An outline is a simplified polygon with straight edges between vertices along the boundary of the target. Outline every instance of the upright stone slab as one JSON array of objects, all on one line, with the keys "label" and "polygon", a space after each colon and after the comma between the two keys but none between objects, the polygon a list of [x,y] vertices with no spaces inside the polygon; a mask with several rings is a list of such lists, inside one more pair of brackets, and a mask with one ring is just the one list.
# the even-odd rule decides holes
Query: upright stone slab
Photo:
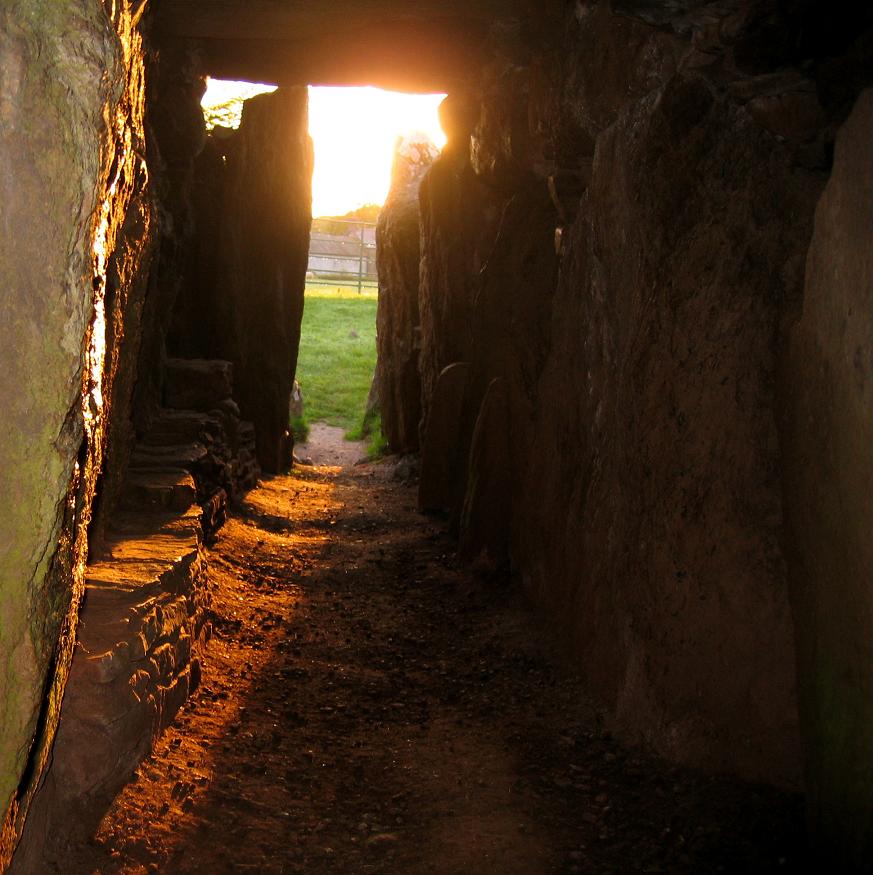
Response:
[{"label": "upright stone slab", "polygon": [[510,407],[505,381],[496,377],[488,387],[477,417],[470,450],[468,475],[460,524],[460,552],[468,558],[475,558],[483,554],[493,563],[502,564],[509,560],[511,528],[511,483],[514,473],[511,463],[512,422],[509,415]]},{"label": "upright stone slab", "polygon": [[[517,548],[530,589],[564,619],[590,688],[611,708],[624,730],[653,741],[665,755],[755,777],[796,784],[800,777],[800,744],[795,687],[794,643],[783,547],[775,382],[782,302],[797,295],[812,200],[804,177],[793,170],[788,152],[699,77],[675,75],[645,98],[624,102],[624,85],[612,98],[623,108],[597,137],[591,180],[566,239],[562,268],[553,303],[552,348],[537,389],[534,448],[521,474],[527,512]],[[619,24],[603,20],[604,38]]]},{"label": "upright stone slab", "polygon": [[100,467],[122,335],[136,332],[127,307],[149,236],[143,133],[143,70],[140,40],[128,1],[104,5],[100,0],[6,0],[0,7],[0,312],[0,398],[4,399],[0,450],[0,732],[0,870],[7,864],[31,797],[47,762],[71,659],[87,549],[87,532]]},{"label": "upright stone slab", "polygon": [[458,488],[463,489],[463,478],[458,478],[456,471],[466,469],[466,450],[468,445],[464,439],[464,425],[465,411],[468,406],[469,363],[457,362],[445,368],[440,375],[432,400],[432,412],[422,443],[421,470],[419,485],[419,507],[425,511],[450,511],[458,506]]},{"label": "upright stone slab", "polygon": [[837,138],[833,172],[816,210],[814,235],[808,255],[802,317],[793,329],[784,374],[787,397],[784,431],[790,572],[796,622],[802,727],[807,751],[807,790],[814,835],[824,860],[841,871],[867,871],[873,856],[873,549],[873,223],[873,90],[865,90]]},{"label": "upright stone slab", "polygon": [[[422,185],[421,367],[426,441],[434,421],[440,369],[453,360],[469,362],[468,392],[475,410],[493,377],[505,379],[512,435],[509,459],[511,554],[531,595],[551,612],[591,689],[623,731],[675,759],[795,786],[801,778],[801,749],[795,690],[795,653],[784,549],[781,461],[776,424],[779,335],[802,291],[802,267],[821,177],[804,169],[817,153],[815,88],[796,70],[774,76],[759,42],[738,43],[717,28],[656,26],[600,3],[567,13],[567,41],[526,68],[524,59],[494,62],[476,88],[478,111],[461,113],[452,148],[435,162]],[[469,467],[444,462],[443,477],[473,481],[491,461],[481,453]],[[782,108],[802,109],[811,124],[779,126]]]},{"label": "upright stone slab", "polygon": [[379,287],[377,318],[377,375],[374,384],[378,386],[382,433],[387,439],[391,451],[399,454],[418,450],[421,412],[421,383],[419,369],[420,334],[418,297],[419,293],[420,232],[418,195],[421,179],[438,153],[432,143],[414,138],[405,138],[398,141],[393,160],[391,189],[379,215],[376,232]]}]

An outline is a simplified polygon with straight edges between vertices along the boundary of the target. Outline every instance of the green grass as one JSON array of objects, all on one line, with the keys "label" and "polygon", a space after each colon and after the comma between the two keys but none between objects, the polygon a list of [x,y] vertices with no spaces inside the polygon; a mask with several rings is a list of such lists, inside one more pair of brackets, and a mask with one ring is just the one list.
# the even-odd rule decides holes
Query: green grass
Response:
[{"label": "green grass", "polygon": [[356,286],[308,286],[306,293],[297,370],[297,378],[303,394],[305,420],[310,423],[322,421],[350,432],[361,424],[376,362],[375,327],[377,297],[375,290],[358,295]]},{"label": "green grass", "polygon": [[385,455],[389,449],[387,440],[383,435],[381,429],[381,418],[377,415],[371,424],[367,438],[368,442],[367,449],[367,457],[372,460],[377,459]]},{"label": "green grass", "polygon": [[305,415],[300,417],[295,417],[291,419],[290,426],[295,443],[306,443],[308,439],[310,431],[310,425]]}]

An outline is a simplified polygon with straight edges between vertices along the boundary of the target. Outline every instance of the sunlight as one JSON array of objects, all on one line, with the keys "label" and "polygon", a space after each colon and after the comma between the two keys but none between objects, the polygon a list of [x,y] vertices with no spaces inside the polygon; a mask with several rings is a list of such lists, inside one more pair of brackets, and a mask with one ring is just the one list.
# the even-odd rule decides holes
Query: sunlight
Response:
[{"label": "sunlight", "polygon": [[268,93],[276,90],[276,86],[229,80],[221,80],[208,77],[206,90],[201,101],[207,128],[211,130],[217,125],[235,129],[239,127],[244,101],[260,93]]},{"label": "sunlight", "polygon": [[[411,94],[386,91],[372,87],[309,87],[309,130],[314,142],[315,166],[313,181],[313,216],[341,216],[365,204],[382,204],[388,192],[394,146],[398,137],[422,133],[431,139],[439,149],[445,144],[445,136],[438,122],[438,107],[445,95],[439,94]],[[202,104],[209,129],[217,125],[234,128],[239,126],[243,101],[257,94],[275,90],[274,86],[210,79]]]},{"label": "sunlight", "polygon": [[315,168],[313,180],[313,216],[342,215],[365,204],[382,204],[388,192],[393,151],[397,137],[421,132],[426,135],[441,149],[446,139],[439,125],[437,109],[445,95],[439,94],[420,95],[385,91],[371,87],[310,87],[309,125],[315,148]]}]

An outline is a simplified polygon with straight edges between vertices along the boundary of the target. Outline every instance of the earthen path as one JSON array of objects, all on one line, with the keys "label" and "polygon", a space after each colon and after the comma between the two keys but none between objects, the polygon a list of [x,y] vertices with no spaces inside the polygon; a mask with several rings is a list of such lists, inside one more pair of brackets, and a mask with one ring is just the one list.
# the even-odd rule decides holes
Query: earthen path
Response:
[{"label": "earthen path", "polygon": [[215,634],[206,653],[202,685],[114,805],[91,844],[74,850],[63,871],[77,873],[393,873],[397,875],[473,873],[778,872],[798,871],[802,854],[794,844],[800,819],[794,797],[676,769],[637,751],[623,749],[604,731],[578,683],[541,643],[550,633],[523,602],[511,581],[459,565],[442,523],[417,514],[413,485],[393,478],[389,461],[346,468],[304,467],[261,484],[224,528],[210,555]]}]

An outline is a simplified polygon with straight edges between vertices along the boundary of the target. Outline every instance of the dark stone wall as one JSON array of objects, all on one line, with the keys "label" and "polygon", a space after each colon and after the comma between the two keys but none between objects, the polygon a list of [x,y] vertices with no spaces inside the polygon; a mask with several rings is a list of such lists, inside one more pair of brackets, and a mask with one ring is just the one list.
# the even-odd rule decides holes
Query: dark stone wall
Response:
[{"label": "dark stone wall", "polygon": [[146,306],[143,310],[141,341],[134,353],[136,381],[133,399],[132,418],[136,433],[140,436],[148,431],[163,402],[163,365],[168,355],[174,310],[190,275],[194,249],[200,234],[194,202],[196,161],[206,145],[206,129],[200,102],[206,86],[198,52],[189,45],[166,45],[152,37],[149,43],[147,74],[147,105],[148,161],[155,192],[156,240],[154,257],[149,270]]},{"label": "dark stone wall", "polygon": [[289,405],[297,358],[311,219],[312,147],[307,128],[307,89],[290,87],[246,101],[239,131],[219,139],[214,134],[199,160],[194,198],[198,239],[193,264],[177,302],[169,342],[172,354],[184,357],[222,358],[233,362],[235,393],[243,417],[255,423],[259,463],[265,472],[284,471],[290,463]]},{"label": "dark stone wall", "polygon": [[807,744],[807,790],[816,839],[828,858],[868,872],[873,855],[871,779],[873,775],[873,697],[871,693],[873,618],[870,611],[873,550],[870,538],[873,477],[873,246],[873,90],[865,90],[837,138],[833,172],[815,214],[815,229],[807,260],[802,315],[791,328],[783,366],[784,400],[785,491],[789,525],[789,565],[797,632],[801,711]]},{"label": "dark stone wall", "polygon": [[567,238],[553,310],[552,350],[538,389],[532,460],[524,472],[525,516],[516,552],[528,586],[556,610],[572,609],[574,620],[568,633],[590,683],[623,726],[673,756],[752,777],[797,784],[800,774],[793,637],[781,537],[782,509],[775,392],[776,342],[782,305],[798,296],[816,184],[793,170],[787,150],[699,77],[673,75],[654,93],[630,103],[597,138],[590,180]]},{"label": "dark stone wall", "polygon": [[[457,135],[422,183],[421,363],[424,419],[421,504],[450,510],[466,553],[511,561],[531,593],[558,619],[556,628],[616,726],[676,759],[792,786],[801,780],[801,740],[796,701],[794,634],[783,540],[782,464],[776,416],[780,401],[777,372],[782,332],[802,296],[804,262],[815,202],[825,177],[831,114],[818,98],[816,83],[767,42],[751,38],[761,23],[750,8],[722,27],[693,18],[649,22],[598,6],[576,8],[552,48],[531,53],[509,45],[478,86],[448,109]],[[434,491],[434,482],[448,469],[455,483]],[[445,438],[444,417],[454,421],[451,439]]]}]

